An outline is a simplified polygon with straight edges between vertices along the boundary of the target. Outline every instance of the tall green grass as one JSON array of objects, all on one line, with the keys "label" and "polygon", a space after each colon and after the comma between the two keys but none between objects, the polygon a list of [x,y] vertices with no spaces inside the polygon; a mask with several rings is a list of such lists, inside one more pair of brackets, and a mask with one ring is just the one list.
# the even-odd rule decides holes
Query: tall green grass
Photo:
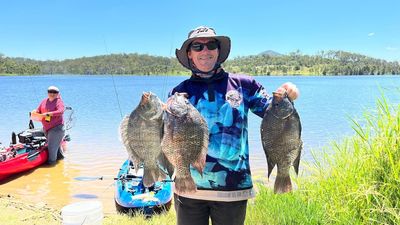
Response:
[{"label": "tall green grass", "polygon": [[250,200],[248,204],[246,219],[245,224],[251,225],[256,224],[256,225],[263,224],[273,225],[290,224],[324,224],[324,209],[317,203],[313,201],[308,201],[298,192],[289,193],[280,195],[274,194],[272,189],[267,188],[264,186],[258,186],[259,191],[256,198],[254,201]]},{"label": "tall green grass", "polygon": [[359,122],[352,120],[355,135],[340,142],[334,142],[331,146],[315,157],[315,162],[307,167],[310,171],[307,176],[295,179],[298,189],[292,193],[281,195],[276,195],[266,188],[262,186],[253,204],[249,204],[246,224],[400,224],[400,105],[393,106],[382,96],[377,102],[375,111],[365,113],[363,119]]},{"label": "tall green grass", "polygon": [[325,211],[326,222],[332,224],[396,224],[400,223],[400,124],[400,105],[392,107],[383,96],[377,102],[376,113],[365,113],[362,123],[352,120],[356,135],[341,142],[332,144],[331,154],[326,153],[313,166],[314,171],[311,176],[299,183],[299,193],[307,200],[319,203]]},{"label": "tall green grass", "polygon": [[[352,120],[355,135],[338,143],[334,143],[321,154],[315,157],[315,162],[308,165],[309,172],[304,176],[294,179],[298,188],[291,193],[279,195],[273,194],[272,190],[259,184],[257,198],[249,201],[245,224],[251,225],[266,224],[353,224],[400,224],[400,105],[393,106],[382,96],[377,102],[376,110],[365,114],[361,121]],[[119,215],[110,215],[105,218],[103,224],[176,224],[176,216],[173,208],[167,213],[147,219],[142,216],[130,217]],[[0,217],[0,223],[7,222],[6,224],[24,224],[30,220],[25,220],[20,217],[7,217],[9,211],[14,209],[9,207],[9,201],[0,197],[0,212],[4,212]],[[36,215],[26,210],[27,215]]]},{"label": "tall green grass", "polygon": [[249,204],[248,213],[245,224],[400,224],[400,105],[394,106],[387,102],[386,97],[381,97],[377,102],[376,111],[365,113],[361,121],[352,120],[355,135],[340,142],[334,142],[331,146],[315,156],[315,162],[306,166],[310,170],[307,176],[294,179],[299,188],[292,193],[281,195],[276,195],[264,187],[260,187],[258,195],[253,204]]},{"label": "tall green grass", "polygon": [[[306,176],[296,178],[295,181],[298,187],[294,192],[277,196],[268,188],[262,185],[258,185],[258,193],[255,199],[249,201],[245,224],[311,224],[400,224],[400,105],[393,106],[382,96],[377,102],[376,110],[365,114],[361,121],[352,120],[355,135],[333,144],[316,157],[314,163],[307,165],[309,172]],[[106,219],[104,224],[176,224],[175,214],[172,209],[169,213],[147,220],[143,218],[130,218],[118,216],[112,216]]]}]

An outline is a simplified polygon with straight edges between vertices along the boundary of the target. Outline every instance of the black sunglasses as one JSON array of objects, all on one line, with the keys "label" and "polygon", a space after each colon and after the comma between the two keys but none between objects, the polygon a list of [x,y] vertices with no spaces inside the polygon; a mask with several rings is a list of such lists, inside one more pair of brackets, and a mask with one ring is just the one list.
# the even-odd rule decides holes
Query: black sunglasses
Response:
[{"label": "black sunglasses", "polygon": [[51,90],[49,91],[48,92],[48,93],[55,94],[59,93],[59,92]]},{"label": "black sunglasses", "polygon": [[210,50],[214,50],[218,48],[219,48],[219,43],[216,41],[211,41],[206,43],[202,43],[196,42],[191,44],[190,46],[191,50],[198,52],[202,51],[204,48],[204,46],[207,46],[207,49]]}]

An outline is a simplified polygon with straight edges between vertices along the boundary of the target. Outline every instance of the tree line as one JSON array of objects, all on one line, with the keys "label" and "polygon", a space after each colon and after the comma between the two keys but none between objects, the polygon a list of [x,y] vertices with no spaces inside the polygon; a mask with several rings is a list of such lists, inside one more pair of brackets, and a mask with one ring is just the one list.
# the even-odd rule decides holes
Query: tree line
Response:
[{"label": "tree line", "polygon": [[[227,71],[237,73],[243,73],[253,75],[378,75],[389,74],[396,75],[400,74],[400,62],[391,62],[366,56],[359,54],[342,51],[322,51],[314,55],[304,55],[299,50],[286,55],[272,55],[266,54],[238,57],[226,61],[223,66]],[[63,61],[51,60],[42,61],[23,58],[11,58],[0,54],[0,74],[89,74],[124,74],[147,75],[180,75],[189,74],[188,70],[181,66],[175,58],[164,57],[133,53],[134,54],[113,54],[62,60]]]}]

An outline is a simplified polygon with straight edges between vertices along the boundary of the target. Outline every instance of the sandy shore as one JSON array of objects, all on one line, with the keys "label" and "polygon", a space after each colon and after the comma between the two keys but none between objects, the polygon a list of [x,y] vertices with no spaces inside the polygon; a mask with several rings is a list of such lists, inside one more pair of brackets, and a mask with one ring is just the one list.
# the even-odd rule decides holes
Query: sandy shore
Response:
[{"label": "sandy shore", "polygon": [[61,224],[61,216],[59,210],[56,210],[50,207],[46,204],[42,202],[37,204],[25,202],[20,199],[10,195],[0,195],[0,224],[6,224],[11,225],[16,224],[20,225],[25,224],[29,225],[36,224],[40,225],[55,224]]}]

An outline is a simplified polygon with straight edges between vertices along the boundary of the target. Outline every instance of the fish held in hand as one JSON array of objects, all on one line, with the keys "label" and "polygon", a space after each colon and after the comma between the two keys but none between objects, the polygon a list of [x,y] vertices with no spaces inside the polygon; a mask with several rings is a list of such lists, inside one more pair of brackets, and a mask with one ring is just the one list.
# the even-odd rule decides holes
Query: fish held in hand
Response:
[{"label": "fish held in hand", "polygon": [[162,129],[163,123],[162,116],[163,118],[163,104],[159,98],[154,94],[150,92],[144,92],[141,98],[139,105],[133,110],[131,114],[123,119],[120,126],[120,133],[121,139],[136,170],[137,171],[142,163],[144,171],[143,178],[143,182],[144,186],[149,187],[153,185],[157,181],[165,178],[165,174],[160,170],[157,160],[162,157],[161,152]]},{"label": "fish held in hand", "polygon": [[273,98],[271,103],[266,111],[261,124],[261,136],[263,148],[266,155],[268,166],[268,178],[276,164],[277,166],[277,174],[274,186],[274,193],[284,193],[292,191],[292,185],[289,173],[290,166],[294,166],[296,174],[298,174],[301,152],[303,144],[301,138],[301,125],[300,118],[296,110],[292,101],[287,97],[286,93],[273,93]]},{"label": "fish held in hand", "polygon": [[190,164],[201,174],[204,169],[208,147],[208,130],[207,123],[195,107],[189,102],[185,93],[176,93],[168,99],[164,122],[164,135],[162,141],[162,150],[169,161],[175,168],[175,191],[178,193],[191,193],[197,190],[196,185],[190,173]]}]

